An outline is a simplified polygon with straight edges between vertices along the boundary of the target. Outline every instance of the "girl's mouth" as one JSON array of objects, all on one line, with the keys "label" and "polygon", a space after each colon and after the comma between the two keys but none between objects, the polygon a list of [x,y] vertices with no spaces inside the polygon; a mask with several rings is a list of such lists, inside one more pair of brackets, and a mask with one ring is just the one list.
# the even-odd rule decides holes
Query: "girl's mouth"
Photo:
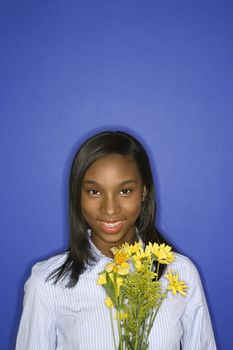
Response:
[{"label": "girl's mouth", "polygon": [[122,220],[116,221],[110,222],[112,221],[101,221],[100,219],[99,223],[102,230],[107,233],[117,233],[121,230],[123,226],[123,222]]}]

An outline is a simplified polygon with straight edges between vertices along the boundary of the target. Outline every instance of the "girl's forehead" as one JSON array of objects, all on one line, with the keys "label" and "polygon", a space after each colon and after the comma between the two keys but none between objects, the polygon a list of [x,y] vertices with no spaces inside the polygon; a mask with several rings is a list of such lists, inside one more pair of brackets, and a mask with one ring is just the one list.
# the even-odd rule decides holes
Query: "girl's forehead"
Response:
[{"label": "girl's forehead", "polygon": [[95,177],[105,178],[110,176],[114,176],[114,177],[118,176],[122,177],[126,176],[133,176],[140,177],[137,164],[131,157],[127,156],[123,156],[119,154],[112,154],[103,157],[93,162],[91,166],[88,168],[85,174],[84,179],[88,177],[97,178]]},{"label": "girl's forehead", "polygon": [[111,154],[100,158],[93,162],[89,168],[86,170],[88,171],[91,169],[96,168],[94,169],[101,167],[99,168],[106,167],[119,167],[128,165],[136,165],[135,161],[131,158],[133,157],[125,156],[124,156],[120,154]]}]

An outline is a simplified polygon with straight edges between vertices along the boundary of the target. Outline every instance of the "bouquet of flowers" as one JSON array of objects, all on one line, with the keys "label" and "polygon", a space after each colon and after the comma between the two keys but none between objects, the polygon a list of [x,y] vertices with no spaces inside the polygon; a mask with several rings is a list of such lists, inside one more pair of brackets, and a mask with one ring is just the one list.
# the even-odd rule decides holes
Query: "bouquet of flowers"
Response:
[{"label": "bouquet of flowers", "polygon": [[[159,278],[159,269],[161,264],[170,264],[175,260],[170,246],[164,244],[150,243],[143,248],[141,241],[133,244],[126,243],[119,247],[112,248],[114,258],[113,262],[106,264],[105,269],[99,275],[97,283],[105,289],[106,295],[105,303],[110,311],[110,319],[115,350],[147,350],[149,346],[149,336],[155,319],[161,305],[169,290],[175,295],[179,293],[185,297],[187,287],[184,281],[180,280],[178,274],[169,270],[165,276],[169,283],[164,292]],[[114,322],[117,322],[118,336],[117,338],[114,332]]]}]

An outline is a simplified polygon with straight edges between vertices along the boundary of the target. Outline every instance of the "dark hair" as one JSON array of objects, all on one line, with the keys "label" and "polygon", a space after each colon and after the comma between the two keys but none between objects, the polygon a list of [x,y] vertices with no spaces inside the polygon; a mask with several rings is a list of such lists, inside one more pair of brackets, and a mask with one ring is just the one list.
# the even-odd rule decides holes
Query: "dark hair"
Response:
[{"label": "dark hair", "polygon": [[95,135],[87,140],[77,151],[72,164],[69,182],[69,212],[70,234],[70,241],[67,258],[63,265],[54,271],[50,276],[55,278],[55,283],[59,280],[67,276],[69,277],[68,287],[72,287],[78,282],[80,274],[84,272],[87,266],[95,262],[95,258],[91,250],[87,232],[88,227],[82,214],[81,207],[81,188],[83,179],[88,168],[97,160],[105,156],[112,154],[118,154],[132,158],[136,163],[141,176],[143,185],[147,190],[146,198],[142,203],[141,211],[137,220],[136,225],[140,237],[145,244],[153,242],[169,244],[155,226],[156,204],[155,199],[153,179],[149,160],[146,152],[141,144],[132,136],[125,132],[119,131],[106,131]]}]

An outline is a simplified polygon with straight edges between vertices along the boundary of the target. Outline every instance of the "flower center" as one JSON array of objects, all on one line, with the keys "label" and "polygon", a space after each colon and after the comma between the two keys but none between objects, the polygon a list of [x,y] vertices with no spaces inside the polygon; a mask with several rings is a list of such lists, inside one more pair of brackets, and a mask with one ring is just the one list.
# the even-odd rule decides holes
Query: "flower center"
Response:
[{"label": "flower center", "polygon": [[121,264],[125,262],[128,258],[128,254],[125,253],[120,251],[121,252],[119,252],[115,255],[114,259],[116,263],[117,264]]}]

